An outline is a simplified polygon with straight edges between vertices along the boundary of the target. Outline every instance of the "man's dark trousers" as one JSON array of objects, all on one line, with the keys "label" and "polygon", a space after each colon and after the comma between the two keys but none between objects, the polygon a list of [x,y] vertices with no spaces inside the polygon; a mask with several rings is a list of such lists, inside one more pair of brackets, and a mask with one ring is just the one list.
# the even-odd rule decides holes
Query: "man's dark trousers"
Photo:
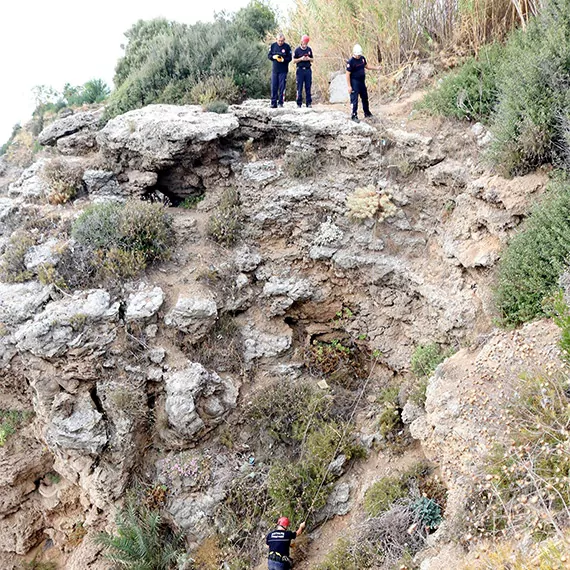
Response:
[{"label": "man's dark trousers", "polygon": [[286,87],[287,72],[276,72],[272,72],[271,91],[271,106],[276,108],[277,104],[283,106],[284,95]]},{"label": "man's dark trousers", "polygon": [[362,102],[363,111],[365,116],[370,115],[369,103],[367,90],[366,85],[364,80],[360,80],[351,78],[352,93],[350,94],[350,98],[352,106],[352,115],[355,116],[357,115],[358,107],[358,96],[360,95]]},{"label": "man's dark trousers", "polygon": [[297,93],[297,97],[296,101],[298,106],[302,105],[303,84],[305,88],[305,98],[307,106],[311,105],[312,101],[311,93],[312,79],[312,70],[309,68],[304,68],[298,67],[296,73]]}]

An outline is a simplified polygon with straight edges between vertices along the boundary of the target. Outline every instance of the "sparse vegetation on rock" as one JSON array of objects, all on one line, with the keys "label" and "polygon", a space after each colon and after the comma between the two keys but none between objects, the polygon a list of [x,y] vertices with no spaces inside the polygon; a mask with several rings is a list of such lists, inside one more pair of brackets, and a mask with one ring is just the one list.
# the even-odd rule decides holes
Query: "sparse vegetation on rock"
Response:
[{"label": "sparse vegetation on rock", "polygon": [[217,242],[227,246],[233,245],[239,238],[243,223],[240,205],[239,195],[235,189],[228,189],[224,191],[216,211],[209,217],[207,231],[211,238]]},{"label": "sparse vegetation on rock", "polygon": [[45,165],[42,172],[43,176],[51,189],[47,197],[48,202],[52,204],[63,204],[73,199],[82,187],[83,169],[72,163],[63,161],[61,158],[54,158]]}]

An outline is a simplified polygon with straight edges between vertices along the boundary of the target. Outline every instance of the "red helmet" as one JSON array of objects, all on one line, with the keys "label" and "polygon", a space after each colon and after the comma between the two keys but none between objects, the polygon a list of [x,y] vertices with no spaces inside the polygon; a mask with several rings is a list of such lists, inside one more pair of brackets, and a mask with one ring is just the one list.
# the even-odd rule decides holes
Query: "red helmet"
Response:
[{"label": "red helmet", "polygon": [[278,525],[283,527],[285,528],[289,527],[290,523],[289,519],[286,517],[280,517],[277,522]]},{"label": "red helmet", "polygon": [[310,40],[309,36],[307,35],[303,35],[301,39],[301,43],[306,44],[308,44]]}]

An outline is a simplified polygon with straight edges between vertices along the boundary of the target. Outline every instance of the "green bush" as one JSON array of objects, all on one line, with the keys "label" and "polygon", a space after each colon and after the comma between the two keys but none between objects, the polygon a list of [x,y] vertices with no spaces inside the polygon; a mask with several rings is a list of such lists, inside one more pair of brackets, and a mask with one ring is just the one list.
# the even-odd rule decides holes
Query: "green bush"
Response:
[{"label": "green bush", "polygon": [[515,326],[544,315],[543,300],[554,294],[557,289],[559,276],[566,267],[570,249],[570,182],[560,178],[550,183],[547,192],[533,210],[521,229],[509,243],[500,260],[498,271],[498,281],[495,296],[496,303],[503,325]]},{"label": "green bush", "polygon": [[401,477],[385,477],[374,483],[366,492],[364,499],[364,510],[369,517],[376,517],[390,509],[395,500],[407,496],[408,490]]},{"label": "green bush", "polygon": [[138,252],[143,256],[146,263],[150,263],[156,260],[163,260],[169,257],[174,235],[172,226],[173,220],[162,205],[138,201],[129,201],[124,204],[121,213],[119,230],[121,235],[121,246],[128,251]]},{"label": "green bush", "polygon": [[183,551],[183,537],[167,527],[158,511],[148,509],[143,502],[133,494],[128,494],[124,508],[119,511],[116,517],[117,534],[100,533],[95,540],[105,548],[105,556],[119,567],[136,570],[170,570],[176,567],[176,562]]},{"label": "green bush", "polygon": [[530,21],[526,29],[514,32],[507,43],[497,80],[498,96],[499,101],[493,121],[492,130],[494,138],[490,148],[490,159],[505,173],[511,175],[523,174],[546,162],[565,162],[568,148],[566,121],[570,108],[570,92],[567,88],[570,78],[570,0],[554,0],[546,4],[538,17]]},{"label": "green bush", "polygon": [[329,418],[329,412],[331,404],[331,398],[319,392],[308,383],[299,383],[288,385],[287,390],[282,390],[279,385],[272,386],[256,395],[247,412],[247,416],[251,424],[261,433],[267,433],[275,440],[287,443],[302,440],[309,428]]},{"label": "green bush", "polygon": [[206,106],[215,102],[236,103],[240,98],[240,93],[232,78],[224,75],[217,76],[215,75],[206,78],[193,86],[188,93],[189,103]]},{"label": "green bush", "polygon": [[90,104],[103,102],[109,95],[110,90],[106,83],[101,79],[91,79],[81,86],[73,86],[68,83],[64,86],[62,96],[68,106],[80,106],[84,104]]},{"label": "green bush", "polygon": [[207,233],[213,240],[224,245],[229,246],[233,245],[238,240],[242,227],[242,214],[239,199],[239,195],[235,189],[230,188],[224,191],[219,205],[216,211],[210,216],[207,226]]},{"label": "green bush", "polygon": [[120,235],[118,231],[123,205],[116,202],[110,202],[90,206],[84,210],[75,222],[72,228],[72,235],[75,240],[95,250],[100,249],[107,249],[117,245],[120,241]]},{"label": "green bush", "polygon": [[96,264],[105,276],[114,275],[120,278],[132,277],[145,268],[147,264],[168,258],[173,241],[172,218],[161,205],[138,201],[131,201],[124,203],[107,203],[90,206],[78,217],[72,228],[72,235],[76,241],[96,252]]},{"label": "green bush", "polygon": [[504,53],[504,47],[498,43],[482,47],[477,57],[471,57],[456,70],[449,73],[441,79],[437,88],[429,92],[419,104],[418,108],[423,109],[432,114],[439,115],[461,119],[487,121],[490,117],[497,103],[498,97],[497,81],[500,67],[500,63]]},{"label": "green bush", "polygon": [[411,507],[414,513],[419,519],[424,526],[431,530],[437,529],[442,522],[443,518],[440,506],[432,499],[425,497],[420,497],[412,503]]},{"label": "green bush", "polygon": [[35,246],[35,241],[31,235],[25,232],[18,231],[12,235],[7,245],[0,264],[0,278],[4,281],[10,283],[20,283],[28,280],[33,277],[33,273],[26,268],[25,261],[25,256],[30,247]]},{"label": "green bush", "polygon": [[74,222],[71,232],[78,245],[71,251],[66,250],[55,271],[44,271],[42,275],[43,279],[59,284],[64,288],[73,288],[100,281],[110,286],[120,285],[122,281],[136,277],[151,263],[169,258],[174,238],[172,218],[161,205],[138,201],[130,201],[125,203],[106,203],[89,206]]},{"label": "green bush", "polygon": [[440,363],[453,354],[453,349],[444,350],[438,343],[431,343],[424,345],[418,345],[414,351],[411,358],[411,372],[418,378],[430,377]]},{"label": "green bush", "polygon": [[425,404],[428,381],[431,376],[439,364],[455,352],[452,348],[446,350],[436,343],[431,343],[426,345],[418,345],[414,351],[411,358],[411,371],[416,378],[415,384],[409,395],[409,399],[414,403],[422,406]]},{"label": "green bush", "polygon": [[186,209],[195,209],[198,205],[204,198],[204,194],[200,195],[196,195],[188,196],[180,203],[179,207]]},{"label": "green bush", "polygon": [[[208,97],[212,100],[219,99],[229,102],[246,97],[258,97],[267,95],[269,88],[268,80],[270,64],[266,56],[265,36],[276,27],[275,14],[265,3],[255,0],[232,16],[220,14],[213,23],[197,23],[191,26],[161,19],[139,21],[126,32],[127,42],[124,55],[117,64],[115,78],[116,89],[110,98],[106,113],[111,117],[137,107],[156,102],[171,103],[206,102],[199,97]],[[197,86],[203,82],[209,86]]]},{"label": "green bush", "polygon": [[329,465],[339,454],[344,454],[347,459],[362,457],[364,453],[362,447],[353,443],[353,426],[332,421],[315,426],[307,435],[298,460],[286,464],[280,463],[272,465],[268,479],[268,493],[274,507],[269,518],[275,518],[280,515],[299,521],[306,519],[325,505],[334,483],[338,475],[328,470]]},{"label": "green bush", "polygon": [[394,450],[397,450],[406,443],[406,439],[401,414],[402,410],[399,397],[399,386],[395,385],[386,388],[382,390],[376,400],[383,407],[376,421],[378,430],[383,437],[393,446]]}]

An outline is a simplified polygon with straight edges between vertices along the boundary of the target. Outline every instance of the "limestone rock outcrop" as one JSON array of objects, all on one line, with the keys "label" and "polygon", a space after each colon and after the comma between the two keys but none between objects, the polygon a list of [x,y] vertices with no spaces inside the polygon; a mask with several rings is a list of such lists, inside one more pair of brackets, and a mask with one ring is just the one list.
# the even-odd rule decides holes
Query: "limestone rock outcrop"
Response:
[{"label": "limestone rock outcrop", "polygon": [[215,425],[231,409],[235,407],[238,394],[238,390],[231,379],[218,376],[215,372],[209,372],[199,363],[190,363],[183,369],[169,374],[166,378],[165,383],[167,396],[165,404],[169,422],[175,430],[181,437],[192,438],[207,426]]},{"label": "limestone rock outcrop", "polygon": [[103,113],[104,109],[103,108],[93,111],[77,112],[63,118],[57,119],[42,130],[38,137],[38,141],[41,145],[48,146],[57,146],[58,150],[63,154],[86,154],[92,151],[96,150],[96,136]]}]

